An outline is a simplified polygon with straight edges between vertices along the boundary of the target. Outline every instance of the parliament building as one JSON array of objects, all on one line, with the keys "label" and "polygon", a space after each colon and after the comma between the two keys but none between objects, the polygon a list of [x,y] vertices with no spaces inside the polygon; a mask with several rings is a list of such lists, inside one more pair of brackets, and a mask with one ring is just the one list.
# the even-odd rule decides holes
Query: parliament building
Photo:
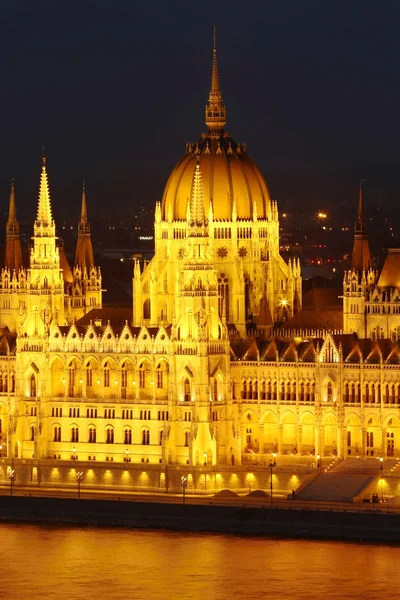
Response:
[{"label": "parliament building", "polygon": [[363,456],[400,457],[400,250],[390,249],[381,273],[373,271],[363,213],[362,187],[360,191],[351,269],[345,273],[342,290],[314,290],[303,298],[300,260],[285,262],[280,253],[278,208],[261,173],[243,144],[238,144],[225,129],[226,109],[221,96],[214,46],[211,85],[205,112],[206,131],[196,143],[187,143],[185,154],[173,169],[154,211],[154,256],[149,262],[133,261],[133,304],[127,312],[102,306],[102,275],[94,260],[85,190],[83,194],[74,264],[70,266],[55,231],[45,155],[42,160],[37,212],[28,264],[23,264],[14,185],[10,193],[4,265],[0,279],[0,483],[15,477],[15,484],[35,486],[74,486],[79,476],[85,489],[179,491],[182,476],[187,477],[188,491],[202,492],[225,488],[240,490],[248,487],[250,470],[254,487],[265,488],[271,458],[298,465]]}]

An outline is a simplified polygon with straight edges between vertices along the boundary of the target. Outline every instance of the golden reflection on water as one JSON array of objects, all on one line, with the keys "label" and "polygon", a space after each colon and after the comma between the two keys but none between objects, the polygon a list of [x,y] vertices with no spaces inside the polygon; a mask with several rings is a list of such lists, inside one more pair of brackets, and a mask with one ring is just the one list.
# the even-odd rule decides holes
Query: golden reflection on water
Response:
[{"label": "golden reflection on water", "polygon": [[395,567],[400,558],[400,547],[391,546],[296,540],[279,540],[222,535],[132,530],[13,525],[0,525],[1,549],[0,598],[6,600],[40,600],[44,599],[71,600],[159,600],[241,600],[254,599],[282,600],[299,599],[314,600],[355,599],[372,600],[398,596],[400,584],[400,570]]}]

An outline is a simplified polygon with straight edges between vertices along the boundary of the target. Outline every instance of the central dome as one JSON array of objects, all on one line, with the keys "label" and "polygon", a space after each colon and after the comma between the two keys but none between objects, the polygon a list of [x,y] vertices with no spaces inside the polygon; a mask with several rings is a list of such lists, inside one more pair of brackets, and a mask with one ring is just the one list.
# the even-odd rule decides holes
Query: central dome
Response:
[{"label": "central dome", "polygon": [[195,146],[188,144],[186,155],[181,159],[171,174],[167,182],[162,199],[162,218],[166,220],[186,220],[187,203],[191,196],[193,178],[197,162],[199,162],[203,182],[205,213],[207,216],[211,199],[212,202],[214,220],[231,220],[234,202],[238,219],[252,219],[255,207],[259,218],[267,218],[270,199],[269,192],[264,178],[258,168],[248,155],[244,145],[239,145],[223,132],[216,136],[214,132],[209,132]]},{"label": "central dome", "polygon": [[196,145],[187,144],[186,154],[179,162],[168,179],[163,196],[161,206],[163,220],[185,220],[187,216],[187,204],[192,194],[193,178],[197,162],[199,163],[203,183],[205,215],[209,214],[210,201],[212,204],[214,220],[231,220],[234,206],[236,206],[236,219],[253,219],[254,213],[260,218],[266,218],[269,210],[270,196],[266,183],[260,171],[247,154],[245,145],[236,144],[223,129],[226,121],[226,109],[222,101],[219,83],[215,41],[214,35],[213,61],[211,87],[205,113],[205,121],[209,130]]}]

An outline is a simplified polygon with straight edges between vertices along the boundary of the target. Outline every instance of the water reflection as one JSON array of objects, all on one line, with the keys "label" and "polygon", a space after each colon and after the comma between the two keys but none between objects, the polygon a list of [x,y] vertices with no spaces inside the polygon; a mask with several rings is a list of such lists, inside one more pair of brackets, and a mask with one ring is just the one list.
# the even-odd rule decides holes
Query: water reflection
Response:
[{"label": "water reflection", "polygon": [[21,600],[58,599],[78,600],[177,599],[181,600],[248,599],[262,598],[275,599],[337,599],[360,598],[372,600],[388,596],[396,597],[400,582],[400,573],[394,566],[400,558],[400,547],[395,547],[329,542],[293,541],[218,535],[105,529],[56,528],[45,526],[0,525],[2,560],[0,583],[0,598]]}]

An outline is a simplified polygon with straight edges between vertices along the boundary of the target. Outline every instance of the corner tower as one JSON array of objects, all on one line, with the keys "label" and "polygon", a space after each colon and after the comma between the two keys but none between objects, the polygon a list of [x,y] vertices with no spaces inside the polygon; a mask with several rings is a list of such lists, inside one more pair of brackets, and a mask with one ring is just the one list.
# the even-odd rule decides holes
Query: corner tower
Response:
[{"label": "corner tower", "polygon": [[343,327],[344,333],[356,333],[361,337],[366,337],[368,328],[366,322],[366,301],[369,291],[375,280],[375,275],[372,270],[372,264],[367,231],[364,218],[363,195],[362,179],[359,185],[358,208],[354,231],[354,238],[351,269],[344,274],[343,287]]},{"label": "corner tower", "polygon": [[44,335],[51,323],[64,324],[64,283],[63,272],[60,266],[60,257],[57,242],[55,223],[52,216],[51,202],[46,165],[46,156],[43,150],[37,215],[34,225],[33,245],[30,256],[30,266],[27,273],[27,314],[23,324],[23,331],[29,335]]},{"label": "corner tower", "polygon": [[100,268],[95,266],[91,237],[91,230],[87,210],[87,203],[85,183],[83,182],[81,204],[81,212],[78,227],[78,233],[74,267],[73,272],[73,282],[69,304],[68,319],[74,318],[78,319],[91,309],[102,307],[102,281]]}]

